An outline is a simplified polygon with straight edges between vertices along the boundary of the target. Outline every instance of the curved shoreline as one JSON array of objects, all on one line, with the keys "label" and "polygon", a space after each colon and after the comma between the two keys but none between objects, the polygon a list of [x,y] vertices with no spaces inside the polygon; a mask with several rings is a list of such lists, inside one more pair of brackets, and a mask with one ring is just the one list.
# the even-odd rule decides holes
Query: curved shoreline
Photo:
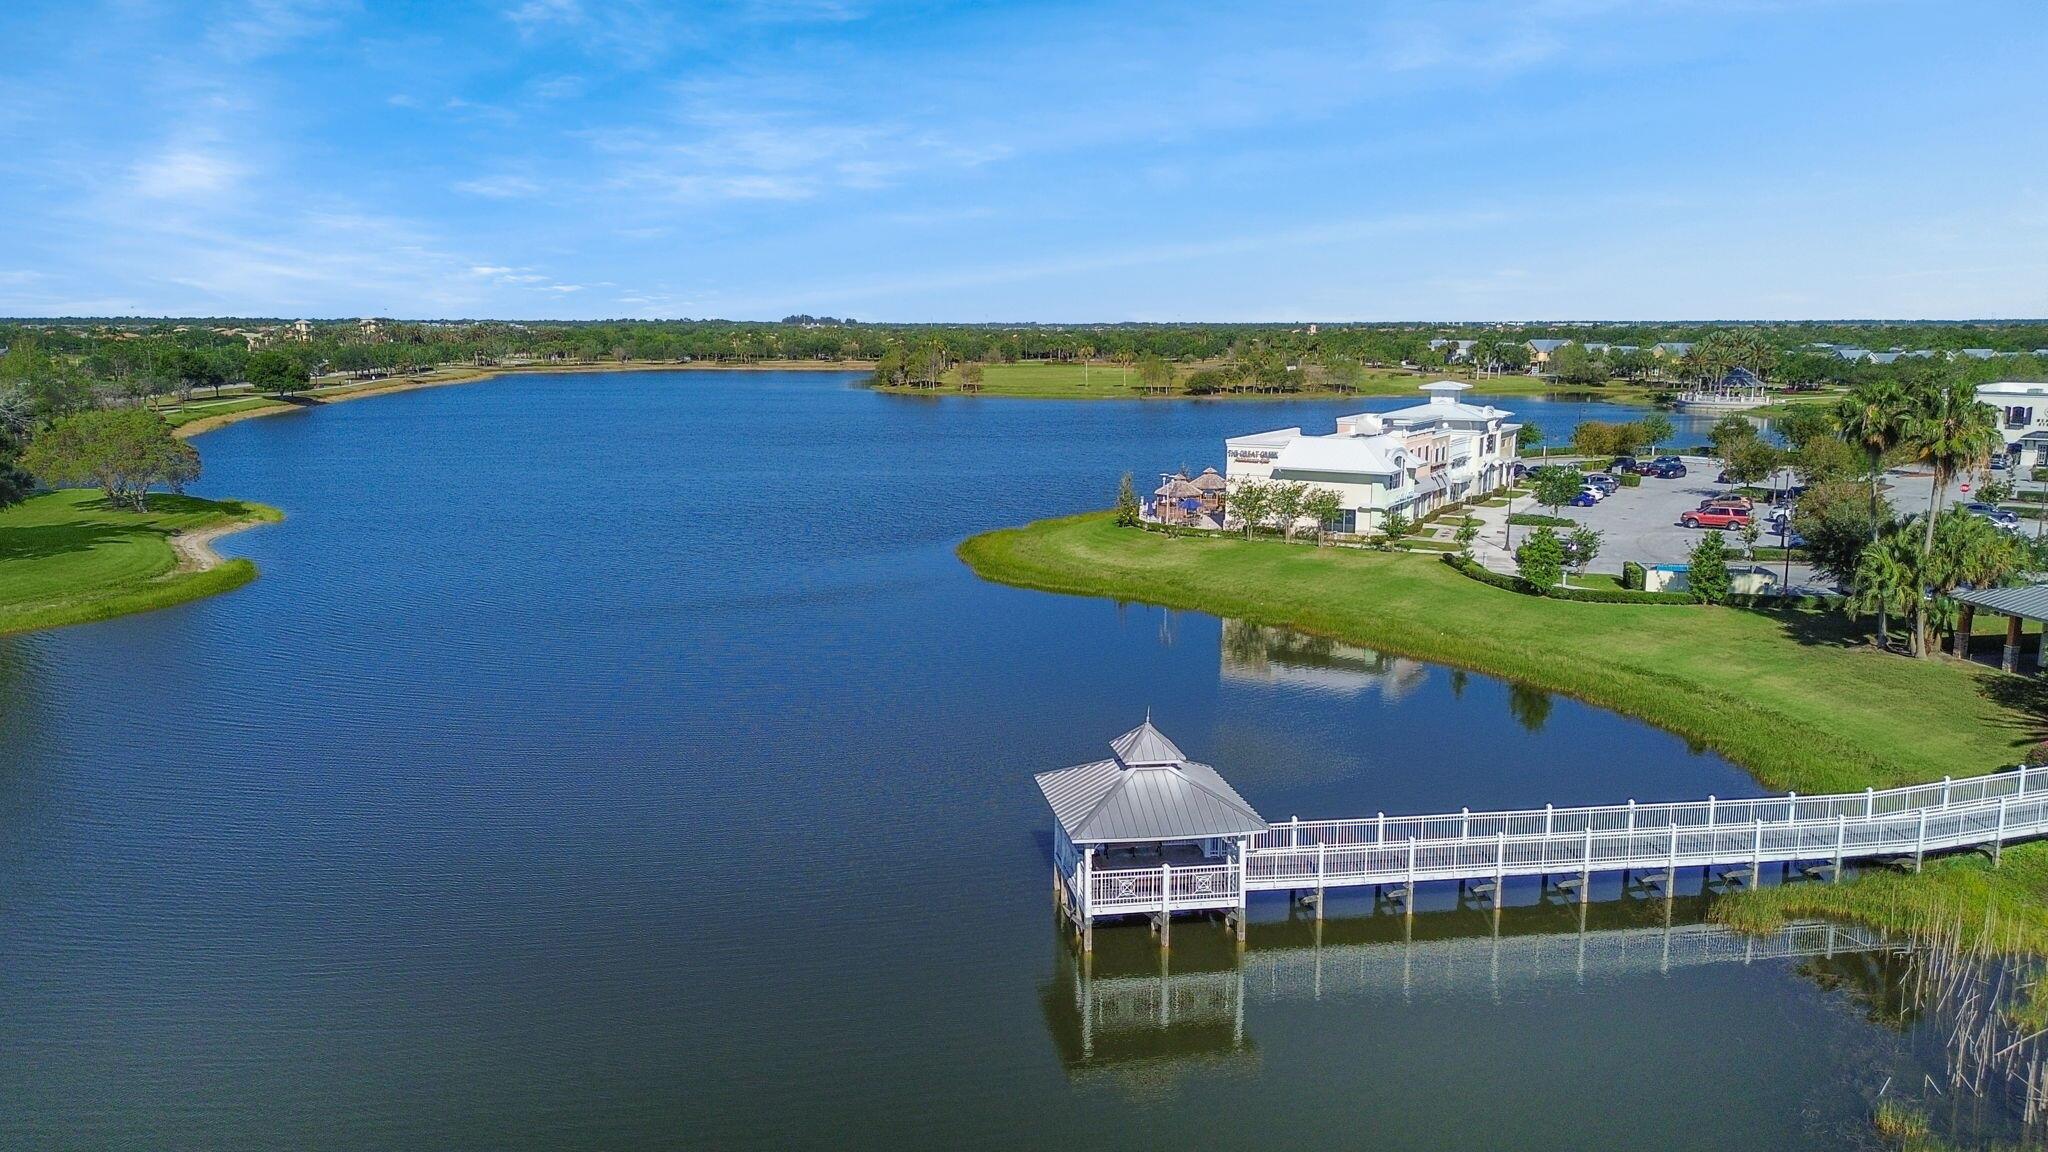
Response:
[{"label": "curved shoreline", "polygon": [[191,532],[172,533],[166,539],[180,560],[175,571],[193,573],[209,571],[227,562],[212,546],[213,542],[225,536],[247,530],[263,523],[277,522],[260,517],[250,517]]},{"label": "curved shoreline", "polygon": [[319,394],[317,389],[288,397],[271,397],[271,402],[258,406],[194,419],[174,428],[174,435],[188,439],[242,421],[336,403],[453,385],[476,383],[509,376],[599,372],[765,372],[794,371],[817,372],[855,372],[872,369],[872,363],[855,361],[821,362],[814,361],[758,362],[743,364],[710,364],[631,361],[621,364],[518,365],[448,370],[448,375],[421,374],[353,384],[333,385],[334,391]]}]

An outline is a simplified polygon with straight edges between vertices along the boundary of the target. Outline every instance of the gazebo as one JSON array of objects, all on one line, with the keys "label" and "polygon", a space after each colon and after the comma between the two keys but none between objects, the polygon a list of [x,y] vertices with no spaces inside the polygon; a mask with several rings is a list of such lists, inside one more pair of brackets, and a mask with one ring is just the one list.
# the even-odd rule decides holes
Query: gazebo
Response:
[{"label": "gazebo", "polygon": [[[1954,651],[1957,656],[1968,657],[1975,612],[1979,609],[2006,617],[2006,634],[2000,662],[2001,670],[2010,673],[2019,672],[2022,621],[2031,620],[2048,623],[2048,585],[2035,584],[2012,587],[1979,589],[1954,592],[1953,597],[1960,607],[1955,632]],[[2036,670],[2048,669],[2048,641],[2036,653]]]},{"label": "gazebo", "polygon": [[1204,497],[1203,490],[1183,475],[1165,475],[1159,488],[1154,491],[1154,517],[1165,523],[1188,523],[1195,519]]},{"label": "gazebo", "polygon": [[1268,830],[1268,823],[1211,766],[1191,761],[1146,718],[1146,722],[1111,742],[1112,757],[1037,775],[1036,782],[1055,815],[1055,889],[1061,908],[1077,922],[1086,947],[1092,946],[1092,921],[1098,915],[1153,914],[1164,939],[1171,910],[1225,909],[1242,915],[1241,859],[1247,838]]},{"label": "gazebo", "polygon": [[1223,506],[1223,498],[1228,486],[1227,481],[1212,467],[1208,467],[1190,482],[1193,486],[1201,491],[1204,509],[1208,511],[1220,511]]}]

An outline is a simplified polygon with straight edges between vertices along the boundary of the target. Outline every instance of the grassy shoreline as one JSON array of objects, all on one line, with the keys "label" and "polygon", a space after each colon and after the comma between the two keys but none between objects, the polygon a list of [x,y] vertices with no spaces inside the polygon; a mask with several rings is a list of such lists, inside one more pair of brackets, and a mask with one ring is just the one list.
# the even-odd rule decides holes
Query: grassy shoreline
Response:
[{"label": "grassy shoreline", "polygon": [[0,513],[0,636],[90,622],[167,607],[238,588],[256,578],[257,568],[247,559],[221,560],[207,545],[220,534],[283,519],[276,509],[248,502],[217,501],[160,493],[150,495],[146,513],[115,507],[95,490],[69,489],[39,495]]},{"label": "grassy shoreline", "polygon": [[[1107,513],[1093,513],[980,534],[959,545],[959,557],[986,580],[1047,591],[1146,602],[1303,631],[1522,682],[1642,719],[1728,757],[1768,787],[1816,795],[1983,773],[2014,764],[2043,731],[2044,689],[2032,681],[1941,658],[1924,661],[1873,651],[1840,618],[1819,611],[1585,604],[1523,596],[1467,579],[1431,557],[1206,536],[1175,537],[1116,528]],[[1801,915],[1835,916],[1911,934],[1962,918],[1986,926],[2000,946],[2048,956],[2048,843],[2008,848],[2001,870],[1969,855],[1933,861],[1922,876],[1866,875],[1844,884],[1769,887],[1719,903],[1717,914],[1740,927],[1763,929]]]},{"label": "grassy shoreline", "polygon": [[1598,388],[1563,386],[1544,378],[1518,375],[1476,377],[1466,373],[1394,369],[1369,369],[1356,389],[1313,388],[1290,392],[1226,392],[1197,396],[1178,389],[1164,393],[1147,393],[1140,388],[1136,370],[1113,364],[1037,361],[985,365],[983,383],[971,393],[961,386],[957,370],[948,373],[938,389],[915,386],[877,386],[874,391],[907,396],[971,396],[1028,399],[1257,402],[1266,401],[1414,397],[1420,384],[1431,380],[1451,379],[1472,385],[1475,392],[1488,395],[1582,397],[1628,404],[1650,404],[1659,389],[1619,382]]},{"label": "grassy shoreline", "polygon": [[159,410],[172,425],[177,435],[188,438],[248,419],[301,410],[322,405],[436,387],[473,383],[506,376],[593,372],[666,372],[711,371],[744,372],[791,371],[849,372],[871,370],[870,361],[756,361],[741,363],[677,363],[665,361],[598,362],[575,364],[525,364],[482,367],[453,367],[368,381],[325,384],[288,397],[245,394],[220,398],[204,398]]}]

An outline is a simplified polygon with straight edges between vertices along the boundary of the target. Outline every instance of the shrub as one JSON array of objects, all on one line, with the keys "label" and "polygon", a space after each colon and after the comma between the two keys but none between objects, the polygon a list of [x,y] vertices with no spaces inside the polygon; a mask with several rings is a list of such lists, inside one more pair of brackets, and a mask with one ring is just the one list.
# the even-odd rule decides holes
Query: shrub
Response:
[{"label": "shrub", "polygon": [[1638,591],[1644,590],[1646,583],[1646,570],[1644,566],[1634,561],[1625,561],[1622,567],[1621,580],[1623,588]]},{"label": "shrub", "polygon": [[1514,553],[1519,571],[1524,581],[1536,587],[1546,589],[1561,582],[1565,566],[1565,551],[1563,542],[1552,528],[1544,527],[1533,531]]},{"label": "shrub", "polygon": [[1511,525],[1535,527],[1570,528],[1577,526],[1577,522],[1570,519],[1535,513],[1513,513],[1506,520]]},{"label": "shrub", "polygon": [[1638,487],[1642,482],[1642,477],[1636,473],[1624,473],[1617,477],[1619,484],[1623,487]]},{"label": "shrub", "polygon": [[1695,603],[1694,598],[1687,593],[1657,593],[1601,588],[1577,588],[1558,586],[1539,588],[1519,577],[1495,572],[1461,555],[1446,552],[1442,558],[1445,563],[1469,578],[1505,590],[1572,602],[1686,605]]}]

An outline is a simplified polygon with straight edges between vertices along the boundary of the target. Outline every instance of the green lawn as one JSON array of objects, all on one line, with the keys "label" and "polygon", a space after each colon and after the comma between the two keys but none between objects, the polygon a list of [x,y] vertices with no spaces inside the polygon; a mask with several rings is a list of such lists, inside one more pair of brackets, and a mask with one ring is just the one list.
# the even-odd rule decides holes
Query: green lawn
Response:
[{"label": "green lawn", "polygon": [[150,495],[146,514],[115,508],[96,490],[78,489],[40,495],[0,512],[0,634],[85,622],[167,606],[238,587],[256,575],[249,560],[229,560],[207,571],[178,571],[178,557],[168,540],[172,533],[196,531],[238,521],[272,521],[282,518],[276,510],[258,504],[213,501],[161,493]]},{"label": "green lawn", "polygon": [[1855,790],[1985,772],[2014,763],[2043,733],[2043,692],[2034,682],[1944,660],[1921,661],[1872,651],[1842,617],[1814,610],[1754,611],[1729,608],[1583,604],[1531,597],[1485,586],[1426,556],[1117,530],[1105,515],[1095,514],[984,534],[962,543],[960,556],[987,579],[1056,591],[1145,601],[1325,634],[1373,647],[1510,677],[1637,716],[1726,754],[1770,786],[1812,793]]}]

